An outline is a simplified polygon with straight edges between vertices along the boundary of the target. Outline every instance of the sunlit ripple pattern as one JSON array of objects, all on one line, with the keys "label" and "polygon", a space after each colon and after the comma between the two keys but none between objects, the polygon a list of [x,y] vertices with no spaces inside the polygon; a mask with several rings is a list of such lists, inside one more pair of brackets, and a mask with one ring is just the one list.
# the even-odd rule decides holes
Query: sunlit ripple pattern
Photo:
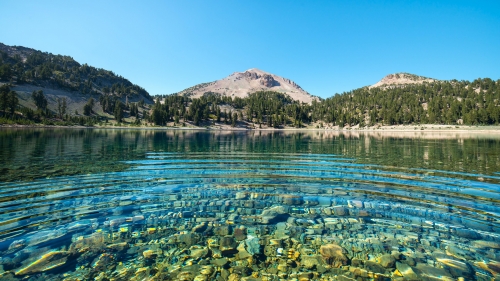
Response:
[{"label": "sunlit ripple pattern", "polygon": [[[264,224],[259,216],[264,210],[277,206],[285,206],[289,216],[310,219],[322,224],[324,234],[346,248],[358,238],[407,235],[400,244],[389,246],[405,254],[419,248],[418,243],[424,243],[431,248],[436,249],[472,268],[466,277],[478,280],[487,280],[496,274],[491,263],[500,261],[500,177],[444,171],[390,167],[360,164],[356,160],[338,155],[304,154],[216,153],[148,153],[145,160],[125,161],[131,167],[127,171],[51,178],[27,182],[0,183],[0,262],[6,270],[12,270],[19,279],[27,272],[44,272],[63,275],[62,269],[73,273],[79,264],[57,261],[37,271],[23,259],[36,261],[27,251],[39,251],[47,255],[44,249],[52,251],[49,256],[64,256],[63,252],[70,248],[75,239],[97,232],[108,234],[109,243],[135,238],[133,231],[143,231],[149,227],[168,226],[174,232],[184,229],[175,223],[190,225],[202,221],[195,218],[210,218],[211,222],[249,226]],[[365,250],[349,252],[350,259],[375,256],[381,252],[373,253]],[[428,263],[433,264],[441,259],[442,268],[447,268],[445,258],[428,253]],[[354,219],[350,224],[363,224],[355,231],[347,226],[346,219]],[[117,231],[128,234],[114,237]]]}]

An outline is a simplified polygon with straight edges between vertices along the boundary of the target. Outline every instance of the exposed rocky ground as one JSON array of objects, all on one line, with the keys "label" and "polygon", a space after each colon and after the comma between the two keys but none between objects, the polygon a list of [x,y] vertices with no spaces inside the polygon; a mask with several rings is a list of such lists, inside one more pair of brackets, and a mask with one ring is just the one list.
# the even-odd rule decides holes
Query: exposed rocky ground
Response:
[{"label": "exposed rocky ground", "polygon": [[186,89],[178,93],[182,95],[185,94],[193,98],[200,98],[204,93],[209,92],[218,93],[224,96],[238,97],[242,98],[247,96],[250,93],[261,91],[273,91],[285,93],[295,100],[307,103],[311,103],[316,98],[304,90],[292,80],[285,78],[254,68],[253,68],[243,72],[235,72],[227,77],[213,82],[200,84]]},{"label": "exposed rocky ground", "polygon": [[422,76],[406,73],[396,73],[394,74],[390,74],[386,76],[381,80],[373,85],[369,86],[369,88],[381,87],[383,88],[399,86],[404,86],[410,84],[421,84],[425,82],[430,83],[435,82],[439,80]]}]

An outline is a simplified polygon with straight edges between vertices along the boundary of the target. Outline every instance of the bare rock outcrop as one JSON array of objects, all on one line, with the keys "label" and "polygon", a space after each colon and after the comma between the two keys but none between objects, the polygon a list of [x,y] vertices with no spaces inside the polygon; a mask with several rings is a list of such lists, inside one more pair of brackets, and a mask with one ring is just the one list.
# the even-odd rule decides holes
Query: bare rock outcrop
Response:
[{"label": "bare rock outcrop", "polygon": [[274,79],[271,75],[266,74],[262,76],[261,76],[260,80],[260,84],[264,86],[269,88],[275,86],[279,86],[279,83],[275,80]]},{"label": "bare rock outcrop", "polygon": [[429,83],[434,82],[439,80],[431,78],[416,75],[408,73],[396,73],[394,74],[390,74],[386,76],[378,82],[368,87],[370,88],[381,87],[381,88],[394,87],[403,87],[410,84],[421,84],[426,82]]}]

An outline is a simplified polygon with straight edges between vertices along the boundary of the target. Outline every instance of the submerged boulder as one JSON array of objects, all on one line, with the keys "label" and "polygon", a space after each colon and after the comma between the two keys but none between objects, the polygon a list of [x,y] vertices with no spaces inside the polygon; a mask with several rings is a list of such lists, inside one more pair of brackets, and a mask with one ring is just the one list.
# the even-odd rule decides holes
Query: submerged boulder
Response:
[{"label": "submerged boulder", "polygon": [[290,216],[288,213],[288,208],[287,208],[283,206],[277,206],[267,209],[263,210],[261,214],[261,220],[262,224],[272,224],[286,221]]},{"label": "submerged boulder", "polygon": [[397,270],[401,273],[406,280],[420,280],[419,276],[418,276],[412,268],[412,267],[408,265],[403,263],[397,262],[396,265]]},{"label": "submerged boulder", "polygon": [[326,263],[332,266],[337,268],[343,265],[347,265],[348,259],[345,254],[345,250],[343,248],[336,244],[325,244],[327,245],[322,245],[320,248],[320,253]]},{"label": "submerged boulder", "polygon": [[66,251],[53,251],[43,255],[37,260],[31,263],[25,267],[20,269],[15,272],[15,275],[24,275],[42,272],[50,270],[65,264],[70,254]]}]

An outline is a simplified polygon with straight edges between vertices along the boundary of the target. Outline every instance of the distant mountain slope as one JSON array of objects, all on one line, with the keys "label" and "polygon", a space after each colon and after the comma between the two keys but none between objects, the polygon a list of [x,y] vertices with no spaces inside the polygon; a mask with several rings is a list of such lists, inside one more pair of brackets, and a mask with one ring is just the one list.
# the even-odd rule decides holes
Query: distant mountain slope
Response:
[{"label": "distant mountain slope", "polygon": [[304,90],[292,80],[275,75],[255,68],[242,72],[236,72],[225,78],[212,82],[199,84],[184,90],[178,93],[180,95],[186,95],[192,98],[197,98],[208,92],[218,93],[224,96],[237,97],[243,98],[254,92],[261,91],[272,91],[284,93],[291,97],[292,99],[310,104],[315,99],[319,99],[313,96]]},{"label": "distant mountain slope", "polygon": [[148,92],[141,87],[132,83],[128,80],[110,71],[79,63],[69,56],[57,55],[28,48],[19,46],[10,46],[0,43],[0,82],[13,84],[13,90],[18,90],[22,91],[27,88],[34,89],[40,89],[54,92],[54,90],[61,95],[69,94],[73,95],[78,94],[84,96],[96,98],[101,95],[108,95],[125,99],[126,96],[131,101],[144,99],[147,102],[151,103],[152,99]]},{"label": "distant mountain slope", "polygon": [[422,76],[406,73],[397,73],[393,74],[386,75],[382,80],[372,85],[368,88],[384,87],[397,86],[402,86],[410,84],[421,84],[425,82],[429,83],[439,81],[439,80]]}]

